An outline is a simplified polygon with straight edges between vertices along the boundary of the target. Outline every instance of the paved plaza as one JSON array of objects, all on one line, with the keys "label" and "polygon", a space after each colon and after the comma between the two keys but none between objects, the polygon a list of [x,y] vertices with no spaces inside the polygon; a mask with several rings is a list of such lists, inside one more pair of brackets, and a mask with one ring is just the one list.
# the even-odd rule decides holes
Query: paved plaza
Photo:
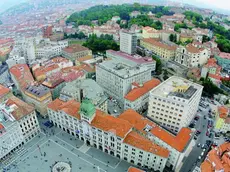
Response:
[{"label": "paved plaza", "polygon": [[71,165],[73,172],[126,172],[131,164],[120,160],[114,157],[92,147],[88,146],[83,142],[59,129],[54,127],[50,128],[45,128],[42,125],[42,132],[32,140],[25,145],[22,149],[16,152],[10,157],[0,164],[0,171],[9,172],[50,172],[54,164],[58,162],[65,162]]}]

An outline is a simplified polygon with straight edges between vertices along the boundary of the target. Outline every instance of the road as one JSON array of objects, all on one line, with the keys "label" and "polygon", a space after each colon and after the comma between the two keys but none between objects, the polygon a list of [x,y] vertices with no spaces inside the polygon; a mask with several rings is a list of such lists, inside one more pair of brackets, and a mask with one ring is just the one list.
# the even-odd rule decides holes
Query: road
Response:
[{"label": "road", "polygon": [[[202,149],[200,145],[200,147],[197,147],[197,144],[200,143],[201,145],[206,143],[206,140],[212,140],[207,136],[206,135],[208,120],[208,114],[209,108],[206,109],[202,108],[200,108],[204,110],[203,111],[198,113],[198,116],[200,116],[200,118],[197,122],[196,126],[194,127],[198,130],[202,132],[201,133],[198,137],[196,141],[196,144],[193,149],[190,153],[189,156],[184,159],[184,163],[180,171],[183,172],[191,172],[196,167],[194,166],[200,165],[200,164],[202,161],[205,156],[205,153],[204,155],[202,159],[202,160],[198,160],[198,158],[201,154],[202,153]],[[204,115],[206,115],[207,119],[204,119]],[[206,154],[207,152],[207,148],[205,152]]]}]

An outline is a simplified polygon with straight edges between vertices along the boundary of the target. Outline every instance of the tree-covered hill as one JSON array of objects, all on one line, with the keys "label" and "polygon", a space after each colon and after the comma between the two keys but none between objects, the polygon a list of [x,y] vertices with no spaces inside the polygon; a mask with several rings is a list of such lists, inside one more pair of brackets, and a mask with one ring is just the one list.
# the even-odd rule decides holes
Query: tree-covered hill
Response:
[{"label": "tree-covered hill", "polygon": [[99,25],[101,25],[105,23],[109,20],[114,16],[120,16],[121,19],[126,20],[130,20],[130,16],[129,14],[133,11],[138,11],[142,13],[146,13],[146,14],[151,11],[153,13],[160,13],[163,15],[173,15],[174,13],[170,11],[171,10],[167,7],[159,6],[153,7],[149,5],[144,5],[144,6],[137,3],[133,3],[135,4],[112,5],[100,5],[92,7],[86,10],[82,11],[78,13],[73,13],[67,20],[67,22],[75,22],[77,26],[78,25],[91,25],[91,21],[96,20],[98,20]]}]

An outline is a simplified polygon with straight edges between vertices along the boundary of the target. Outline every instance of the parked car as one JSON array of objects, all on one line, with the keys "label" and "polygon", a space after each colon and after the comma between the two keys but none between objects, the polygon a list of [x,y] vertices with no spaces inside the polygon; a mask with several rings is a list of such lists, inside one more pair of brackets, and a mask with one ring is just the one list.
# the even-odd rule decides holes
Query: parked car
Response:
[{"label": "parked car", "polygon": [[198,142],[197,147],[200,147],[202,145],[199,143]]},{"label": "parked car", "polygon": [[199,116],[197,116],[193,119],[197,121],[199,120]]}]

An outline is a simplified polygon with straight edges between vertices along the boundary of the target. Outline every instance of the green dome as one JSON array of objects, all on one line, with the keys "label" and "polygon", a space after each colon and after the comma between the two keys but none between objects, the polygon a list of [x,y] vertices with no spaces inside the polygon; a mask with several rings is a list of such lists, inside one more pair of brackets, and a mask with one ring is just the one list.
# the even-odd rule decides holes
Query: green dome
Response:
[{"label": "green dome", "polygon": [[80,107],[80,112],[84,114],[86,116],[90,118],[91,117],[94,115],[96,110],[95,107],[89,99],[83,99]]}]

